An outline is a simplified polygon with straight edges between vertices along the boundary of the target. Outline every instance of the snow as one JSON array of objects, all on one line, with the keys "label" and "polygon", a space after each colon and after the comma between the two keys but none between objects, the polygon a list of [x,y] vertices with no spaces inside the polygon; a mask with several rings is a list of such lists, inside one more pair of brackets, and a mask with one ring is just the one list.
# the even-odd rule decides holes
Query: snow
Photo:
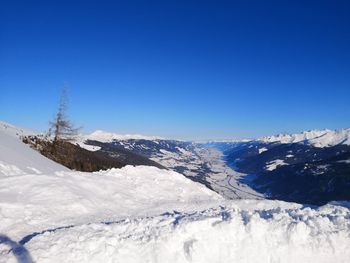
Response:
[{"label": "snow", "polygon": [[350,164],[350,159],[346,159],[348,160],[339,160],[338,163],[346,163]]},{"label": "snow", "polygon": [[276,142],[284,144],[293,143],[302,143],[310,145],[321,148],[326,147],[334,146],[340,144],[350,145],[350,128],[346,129],[332,130],[324,129],[326,130],[319,130],[305,131],[301,133],[297,134],[281,134],[273,136],[264,137],[257,140],[267,143],[272,143]]},{"label": "snow", "polygon": [[[173,211],[153,216],[61,227],[57,229],[51,229],[25,237],[21,242],[32,259],[38,262],[124,262],[128,263],[149,262],[239,262],[299,262],[348,262],[350,255],[349,221],[350,211],[345,206],[329,205],[315,209],[299,205],[273,201],[236,201],[218,207],[192,212],[179,212]],[[0,262],[15,262],[13,255],[3,248],[2,255]]]},{"label": "snow", "polygon": [[196,143],[201,144],[207,144],[224,143],[237,143],[248,142],[252,141],[252,139],[246,138],[242,138],[238,139],[219,139],[203,140],[199,140],[195,141]]},{"label": "snow", "polygon": [[125,140],[136,139],[153,140],[157,140],[162,138],[155,136],[149,136],[134,134],[135,135],[127,134],[125,135],[108,132],[99,130],[98,130],[88,135],[86,135],[86,140],[94,140],[102,142],[111,142],[115,140]]},{"label": "snow", "polygon": [[182,153],[183,155],[187,156],[191,156],[194,155],[190,152],[180,147],[176,147],[176,149]]},{"label": "snow", "polygon": [[92,145],[85,144],[84,142],[77,142],[76,144],[80,147],[85,149],[89,151],[97,151],[101,149],[101,147]]},{"label": "snow", "polygon": [[221,196],[211,191],[199,183],[193,183],[180,174],[171,171],[158,169],[154,167],[142,166],[135,167],[127,166],[121,169],[115,169],[93,173],[71,172],[63,171],[50,174],[28,174],[20,176],[0,177],[0,233],[6,233],[17,238],[35,231],[65,225],[77,224],[122,218],[129,216],[144,215],[153,211],[158,213],[167,211],[167,209],[182,209],[184,202],[193,205],[204,203],[209,200],[222,200]]},{"label": "snow", "polygon": [[316,147],[325,147],[337,145],[339,144],[350,145],[350,128],[348,129],[344,129],[332,131],[328,132],[322,136],[314,138],[310,140],[310,144]]},{"label": "snow", "polygon": [[[134,135],[130,135],[128,134],[124,135],[98,130],[94,132],[90,134],[80,134],[74,139],[74,143],[82,148],[83,148],[89,151],[97,151],[101,149],[101,147],[92,145],[86,144],[86,141],[91,140],[107,143],[112,142],[117,140],[120,141],[125,141],[135,139],[153,140],[155,141],[162,138],[154,136]],[[132,149],[131,148],[127,146],[126,148]]]},{"label": "snow", "polygon": [[[322,207],[311,207],[298,204],[267,200],[226,200],[203,185],[192,181],[175,172],[154,167],[142,166],[135,167],[131,166],[92,173],[87,173],[72,171],[45,158],[20,141],[17,136],[0,129],[0,262],[182,262],[329,262],[347,262],[350,257],[350,206],[348,202],[334,202]],[[209,162],[220,175],[223,166],[219,163]]]},{"label": "snow", "polygon": [[[83,148],[90,151],[97,151],[101,149],[101,147],[86,144],[86,141],[90,140],[97,141],[105,143],[109,143],[115,141],[139,140],[151,140],[157,143],[157,140],[163,139],[161,137],[153,136],[149,136],[134,134],[135,135],[129,134],[124,134],[126,135],[108,132],[100,130],[98,130],[90,134],[80,134],[75,138],[74,143],[82,148]],[[131,150],[132,148],[128,145],[124,147]]]},{"label": "snow", "polygon": [[0,122],[0,129],[1,133],[12,137],[19,138],[24,136],[36,134],[35,132],[28,129],[20,128],[11,124],[1,121]]},{"label": "snow", "polygon": [[165,149],[161,149],[156,153],[151,155],[150,159],[156,162],[161,164],[165,167],[175,170],[178,167],[184,167],[187,169],[181,173],[185,174],[187,176],[194,176],[198,174],[194,171],[198,171],[203,164],[202,160],[195,153],[190,145],[187,149],[180,147],[175,147],[176,151],[169,151]]},{"label": "snow", "polygon": [[[229,143],[238,143],[256,141],[267,143],[276,143],[276,142],[284,144],[295,143],[302,143],[321,148],[334,146],[340,144],[350,145],[350,128],[345,129],[333,130],[326,129],[324,130],[316,130],[306,131],[296,134],[282,134],[263,137],[256,140],[248,139],[217,140],[199,141],[196,143],[218,143],[222,142]],[[97,130],[90,134],[79,134],[75,139],[75,143],[80,146],[80,147],[90,151],[96,151],[100,150],[100,147],[86,144],[85,141],[89,140],[93,140],[107,143],[115,141],[140,140],[151,140],[158,144],[157,140],[163,140],[163,138],[158,136],[149,136],[137,134],[120,134],[99,130]],[[20,136],[34,134],[31,131],[19,128],[4,122],[0,122],[0,127],[6,127],[11,135]],[[258,150],[260,154],[268,150],[267,148],[263,147]],[[183,149],[177,149],[181,152],[183,150],[183,154],[188,155],[192,154]],[[253,147],[252,144],[249,148]],[[130,149],[130,147],[125,147]]]},{"label": "snow", "polygon": [[257,151],[259,151],[259,155],[260,154],[268,150],[268,149],[264,147],[262,148],[261,148]]},{"label": "snow", "polygon": [[266,170],[271,171],[275,170],[278,166],[289,165],[283,161],[285,160],[277,159],[275,160],[274,160],[270,162],[267,163],[265,167]]},{"label": "snow", "polygon": [[249,186],[243,183],[240,183],[241,179],[247,179],[246,174],[240,173],[228,166],[224,159],[224,153],[216,149],[210,148],[197,148],[196,153],[200,158],[205,165],[207,172],[205,173],[206,179],[210,184],[214,191],[218,192],[223,196],[228,199],[263,199],[264,195],[255,191]]},{"label": "snow", "polygon": [[73,142],[80,147],[89,151],[97,151],[101,149],[101,147],[87,144],[85,143],[87,139],[86,135],[80,134],[79,135],[75,137]]},{"label": "snow", "polygon": [[57,171],[68,171],[68,169],[48,159],[26,145],[19,140],[16,130],[12,129],[4,128],[4,126],[0,126],[0,178],[3,176],[12,176],[29,174],[50,173]]}]

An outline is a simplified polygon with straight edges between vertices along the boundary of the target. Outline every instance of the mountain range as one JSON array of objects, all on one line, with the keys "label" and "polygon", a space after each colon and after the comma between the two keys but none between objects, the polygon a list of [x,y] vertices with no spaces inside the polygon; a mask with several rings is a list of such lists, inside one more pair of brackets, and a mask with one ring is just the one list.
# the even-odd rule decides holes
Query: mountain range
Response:
[{"label": "mountain range", "polygon": [[212,141],[198,143],[189,141],[168,140],[155,137],[135,136],[129,135],[125,136],[98,131],[80,138],[79,146],[104,152],[114,157],[117,151],[125,150],[147,158],[167,168],[183,174],[190,179],[204,184],[211,189],[228,198],[234,199],[247,198],[267,198],[314,204],[322,204],[332,200],[341,200],[350,199],[350,191],[348,191],[350,184],[350,129],[342,129],[338,130],[316,130],[308,131],[297,134],[282,134],[250,140]]},{"label": "mountain range", "polygon": [[[173,140],[152,136],[114,134],[109,132],[97,131],[87,135],[79,135],[68,148],[74,148],[67,150],[67,146],[62,146],[63,149],[58,159],[47,154],[46,156],[70,168],[86,171],[91,171],[128,165],[146,165],[175,171],[182,174],[193,181],[201,183],[228,199],[260,199],[264,198],[320,205],[335,200],[350,200],[350,129],[338,130],[316,130],[308,131],[297,134],[283,134],[255,139],[198,142]],[[36,133],[1,122],[2,129],[22,137],[32,138],[28,135]]]}]

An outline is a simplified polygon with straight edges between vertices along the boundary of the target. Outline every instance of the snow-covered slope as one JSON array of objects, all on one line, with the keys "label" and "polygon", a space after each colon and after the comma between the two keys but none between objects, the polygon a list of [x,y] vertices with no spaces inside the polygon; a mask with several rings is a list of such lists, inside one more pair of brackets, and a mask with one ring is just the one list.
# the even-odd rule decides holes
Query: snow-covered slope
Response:
[{"label": "snow-covered slope", "polygon": [[0,125],[0,177],[4,176],[8,176],[23,175],[30,173],[35,174],[50,173],[56,171],[68,171],[68,169],[48,159],[26,145],[20,140],[20,136],[32,134],[30,131],[18,128],[14,126],[1,122]]},{"label": "snow-covered slope", "polygon": [[332,130],[317,130],[307,131],[297,134],[281,134],[273,136],[264,137],[257,140],[266,143],[271,143],[276,142],[284,144],[289,143],[302,143],[310,145],[317,147],[328,147],[337,145],[341,144],[350,145],[350,128],[346,129]]},{"label": "snow-covered slope", "polygon": [[344,129],[329,131],[323,135],[315,138],[310,139],[309,142],[312,145],[316,147],[326,147],[333,146],[341,144],[348,145],[350,145],[350,128],[346,129]]},{"label": "snow-covered slope", "polygon": [[93,173],[71,172],[59,172],[38,175],[33,173],[20,176],[0,177],[0,233],[6,233],[17,239],[32,232],[39,231],[48,228],[53,228],[66,225],[105,221],[164,212],[170,210],[180,210],[195,206],[205,202],[222,199],[219,195],[211,191],[201,184],[192,182],[181,175],[174,172],[146,166],[135,167],[127,166],[121,169],[115,169]]},{"label": "snow-covered slope", "polygon": [[23,136],[35,134],[36,133],[28,129],[21,128],[5,122],[1,121],[0,122],[0,131],[3,135],[4,134],[14,137],[19,138]]}]

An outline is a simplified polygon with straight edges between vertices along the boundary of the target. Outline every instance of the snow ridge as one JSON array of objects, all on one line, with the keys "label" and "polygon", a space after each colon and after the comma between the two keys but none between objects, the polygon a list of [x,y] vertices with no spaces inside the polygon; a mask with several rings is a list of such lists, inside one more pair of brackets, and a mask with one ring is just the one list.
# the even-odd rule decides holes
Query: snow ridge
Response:
[{"label": "snow ridge", "polygon": [[140,139],[147,140],[158,140],[162,139],[161,137],[153,136],[148,136],[136,134],[132,135],[133,134],[127,134],[125,135],[108,132],[100,130],[98,130],[88,135],[86,135],[86,140],[94,140],[102,142],[111,142],[115,140],[126,140],[135,139],[142,140]]},{"label": "snow ridge", "polygon": [[295,134],[279,134],[279,135],[263,137],[257,140],[258,141],[268,143],[274,143],[276,142],[284,144],[295,143],[301,143],[321,148],[325,147],[329,147],[341,144],[350,145],[350,128],[345,129],[333,130],[326,129],[324,130],[317,130],[305,131],[301,133]]},{"label": "snow ridge", "polygon": [[18,138],[24,136],[36,134],[35,132],[27,129],[21,128],[5,122],[1,121],[0,122],[0,132],[9,136],[15,137]]}]

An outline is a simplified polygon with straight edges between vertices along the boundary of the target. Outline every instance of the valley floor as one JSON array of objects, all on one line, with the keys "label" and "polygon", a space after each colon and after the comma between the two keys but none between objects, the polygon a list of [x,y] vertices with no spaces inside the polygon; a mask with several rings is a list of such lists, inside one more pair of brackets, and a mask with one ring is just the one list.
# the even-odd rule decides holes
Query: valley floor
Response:
[{"label": "valley floor", "polygon": [[263,194],[257,192],[247,185],[239,182],[242,177],[246,176],[246,174],[240,173],[234,170],[230,167],[226,163],[223,158],[224,157],[223,153],[219,150],[214,148],[197,148],[196,152],[202,161],[206,164],[209,169],[206,175],[206,179],[210,184],[214,191],[215,191],[224,197],[228,199],[255,199],[259,200],[264,198]]}]

